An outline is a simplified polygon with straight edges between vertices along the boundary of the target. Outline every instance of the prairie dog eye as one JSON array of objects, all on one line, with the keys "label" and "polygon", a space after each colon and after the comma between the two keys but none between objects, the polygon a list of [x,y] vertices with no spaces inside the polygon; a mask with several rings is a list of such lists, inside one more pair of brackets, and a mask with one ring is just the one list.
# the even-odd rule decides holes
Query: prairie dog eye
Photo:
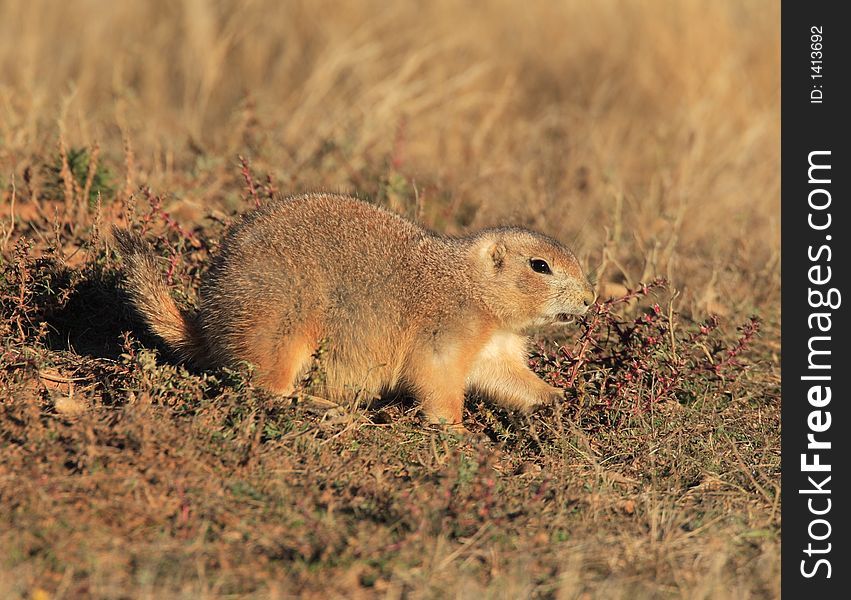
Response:
[{"label": "prairie dog eye", "polygon": [[547,262],[541,259],[536,259],[534,258],[530,260],[530,265],[533,271],[543,274],[552,274],[551,269]]}]

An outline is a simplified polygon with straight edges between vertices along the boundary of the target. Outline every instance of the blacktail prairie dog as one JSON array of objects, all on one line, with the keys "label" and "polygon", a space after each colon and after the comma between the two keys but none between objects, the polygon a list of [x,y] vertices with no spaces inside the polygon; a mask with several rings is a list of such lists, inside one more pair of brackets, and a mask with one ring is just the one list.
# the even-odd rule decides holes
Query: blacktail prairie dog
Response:
[{"label": "blacktail prairie dog", "polygon": [[278,395],[289,396],[312,363],[316,350],[323,345],[324,394],[336,399],[361,393],[369,397],[400,393],[414,396],[428,420],[461,428],[465,391],[474,390],[507,407],[524,411],[563,395],[563,391],[545,383],[528,368],[526,328],[565,321],[569,315],[583,314],[596,296],[574,255],[554,239],[521,228],[494,228],[461,238],[440,236],[381,208],[344,195],[309,194],[273,201],[244,215],[230,229],[201,286],[198,312],[180,309],[168,291],[150,246],[136,233],[115,229],[114,234],[123,257],[130,300],[149,328],[182,357],[204,367],[253,364],[257,384]]}]

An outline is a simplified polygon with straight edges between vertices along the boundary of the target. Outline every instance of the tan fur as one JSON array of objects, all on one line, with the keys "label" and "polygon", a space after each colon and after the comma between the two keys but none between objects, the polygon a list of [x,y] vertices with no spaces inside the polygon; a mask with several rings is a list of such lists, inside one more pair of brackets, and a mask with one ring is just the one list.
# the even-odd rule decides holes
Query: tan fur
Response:
[{"label": "tan fur", "polygon": [[[159,276],[149,247],[131,232],[115,231],[126,262],[131,300],[154,332],[189,359],[208,365],[235,365],[244,361],[254,364],[259,384],[275,393],[290,395],[321,343],[328,347],[324,360],[326,394],[334,397],[363,392],[368,396],[405,392],[415,395],[428,419],[460,426],[465,391],[475,389],[511,408],[527,410],[563,393],[540,380],[528,367],[524,328],[561,321],[566,314],[583,314],[596,296],[573,255],[558,242],[540,234],[517,228],[490,229],[462,239],[439,236],[375,206],[342,195],[312,194],[274,201],[245,215],[229,232],[201,287],[201,303],[197,317],[177,308]],[[532,270],[531,259],[545,260],[552,272],[546,275]]]},{"label": "tan fur", "polygon": [[150,329],[185,359],[200,362],[205,352],[205,348],[196,317],[187,311],[180,310],[174,301],[156,265],[153,252],[149,244],[136,234],[127,230],[113,229],[114,238],[118,245],[125,262],[125,270],[128,290],[131,302]]}]

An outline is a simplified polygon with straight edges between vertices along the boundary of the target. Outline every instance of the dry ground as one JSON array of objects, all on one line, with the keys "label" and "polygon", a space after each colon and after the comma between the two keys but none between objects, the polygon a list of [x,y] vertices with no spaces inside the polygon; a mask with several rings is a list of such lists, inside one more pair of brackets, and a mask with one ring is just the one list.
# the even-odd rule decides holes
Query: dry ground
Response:
[{"label": "dry ground", "polygon": [[[219,597],[772,598],[779,596],[779,3],[698,0],[517,2],[207,1],[5,0],[0,12],[0,597],[53,598]],[[189,373],[142,331],[122,302],[119,263],[107,235],[110,223],[131,223],[154,239],[177,297],[192,303],[204,265],[232,214],[262,201],[272,188],[284,193],[318,189],[352,192],[452,234],[502,222],[534,227],[572,244],[605,296],[620,296],[659,276],[669,287],[611,307],[615,314],[561,333],[541,330],[534,367],[553,382],[572,382],[565,403],[527,418],[499,411],[475,398],[468,401],[468,426],[483,438],[463,441],[423,427],[408,404],[372,409],[281,402],[257,392],[243,373]],[[736,327],[760,317],[760,333]]]}]

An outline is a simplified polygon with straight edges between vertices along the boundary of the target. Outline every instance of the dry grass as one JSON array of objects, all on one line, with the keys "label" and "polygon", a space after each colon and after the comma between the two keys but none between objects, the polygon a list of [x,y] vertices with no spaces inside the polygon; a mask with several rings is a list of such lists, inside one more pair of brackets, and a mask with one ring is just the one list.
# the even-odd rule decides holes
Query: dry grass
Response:
[{"label": "dry grass", "polygon": [[[766,598],[779,596],[779,3],[687,0],[526,2],[226,1],[138,2],[7,0],[0,5],[0,245],[0,596],[111,597],[334,596],[619,598],[623,597]],[[250,160],[260,196],[269,182],[281,192],[321,189],[355,192],[451,233],[502,222],[532,226],[573,244],[607,296],[664,275],[672,291],[656,298],[686,332],[710,314],[720,315],[725,343],[734,344],[735,326],[755,312],[763,321],[762,334],[741,357],[748,368],[735,378],[694,377],[687,400],[672,392],[645,411],[589,395],[596,375],[584,369],[574,404],[522,420],[471,401],[471,427],[489,434],[491,443],[461,442],[426,431],[401,406],[331,415],[315,405],[283,406],[255,392],[238,374],[192,374],[147,349],[155,346],[121,308],[118,266],[103,233],[111,222],[149,221],[178,293],[192,299],[206,257],[229,215],[254,203],[240,171],[240,154]]]}]

